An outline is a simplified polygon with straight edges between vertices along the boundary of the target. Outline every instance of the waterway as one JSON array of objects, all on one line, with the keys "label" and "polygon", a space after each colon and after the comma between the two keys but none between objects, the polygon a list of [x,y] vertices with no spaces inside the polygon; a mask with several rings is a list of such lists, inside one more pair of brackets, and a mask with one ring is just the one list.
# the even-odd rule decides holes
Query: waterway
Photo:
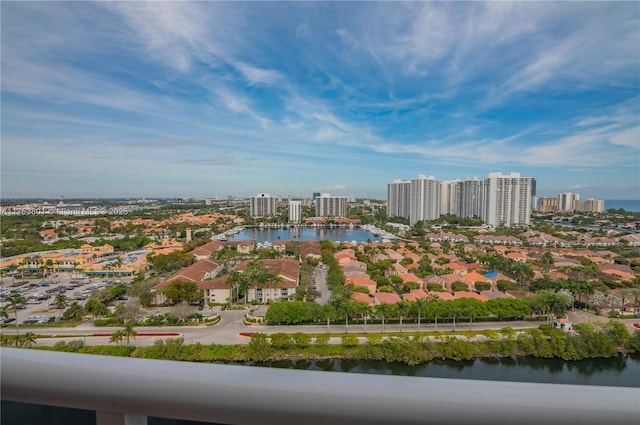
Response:
[{"label": "waterway", "polygon": [[285,241],[300,241],[317,240],[315,241],[328,240],[342,242],[373,242],[378,241],[378,237],[371,233],[360,229],[338,228],[312,227],[295,227],[291,228],[270,228],[264,229],[256,228],[246,229],[234,235],[228,236],[227,239],[231,241],[239,241],[254,240],[261,243],[268,242],[272,243],[280,240]]},{"label": "waterway", "polygon": [[570,362],[558,359],[520,358],[480,359],[468,361],[436,360],[416,366],[380,361],[334,360],[279,361],[260,363],[249,362],[243,364],[252,366],[335,372],[356,373],[442,378],[487,380],[521,382],[628,387],[640,387],[640,356],[622,356],[606,359],[588,359]]}]

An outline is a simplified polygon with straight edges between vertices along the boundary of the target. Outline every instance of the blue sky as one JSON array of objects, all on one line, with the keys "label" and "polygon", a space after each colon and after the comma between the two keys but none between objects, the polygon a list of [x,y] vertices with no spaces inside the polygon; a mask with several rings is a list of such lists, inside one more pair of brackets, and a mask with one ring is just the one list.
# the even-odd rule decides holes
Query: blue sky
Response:
[{"label": "blue sky", "polygon": [[388,181],[426,174],[444,180],[515,171],[536,178],[539,197],[568,191],[580,193],[582,198],[640,199],[640,5],[636,2],[438,2],[434,3],[362,2],[227,3],[223,2],[1,2],[2,105],[1,185],[2,197],[247,196],[262,192],[308,197],[313,192],[384,198]]}]

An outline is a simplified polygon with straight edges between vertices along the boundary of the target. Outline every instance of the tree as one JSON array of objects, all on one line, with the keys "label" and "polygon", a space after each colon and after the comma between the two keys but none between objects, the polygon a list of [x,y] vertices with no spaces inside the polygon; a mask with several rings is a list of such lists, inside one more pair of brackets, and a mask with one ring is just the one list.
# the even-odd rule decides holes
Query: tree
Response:
[{"label": "tree", "polygon": [[84,308],[86,313],[93,315],[95,317],[103,317],[108,315],[109,311],[105,304],[100,301],[96,299],[88,300]]},{"label": "tree", "polygon": [[135,332],[133,321],[126,321],[122,330],[123,337],[127,345],[130,345],[130,340],[135,338],[138,334],[136,330]]},{"label": "tree", "polygon": [[491,283],[489,282],[479,281],[474,283],[476,291],[486,291],[491,289]]},{"label": "tree", "polygon": [[9,303],[9,307],[13,309],[15,317],[16,331],[16,335],[18,339],[19,337],[19,328],[17,314],[18,306],[24,303],[25,301],[24,297],[18,294],[12,294],[5,299]]},{"label": "tree", "polygon": [[395,305],[391,304],[380,304],[375,307],[375,313],[382,318],[382,332],[385,332],[385,319],[391,317],[395,315],[396,308],[395,310]]},{"label": "tree", "polygon": [[19,343],[21,347],[22,346],[27,348],[31,348],[37,341],[37,338],[35,334],[31,332],[26,332],[21,339]]},{"label": "tree", "polygon": [[165,296],[174,304],[182,302],[192,303],[199,302],[203,297],[203,291],[198,288],[196,283],[178,280],[169,284],[165,289]]},{"label": "tree", "polygon": [[553,265],[554,263],[553,257],[551,253],[552,252],[547,251],[543,253],[540,260],[542,265]]},{"label": "tree", "polygon": [[523,318],[531,314],[531,308],[528,303],[521,298],[495,298],[488,300],[485,304],[488,310],[488,315],[494,315],[498,317],[498,319],[513,318]]},{"label": "tree", "polygon": [[364,326],[364,332],[367,333],[367,318],[369,314],[370,314],[372,310],[370,305],[365,302],[357,301],[352,303],[353,312],[363,318]]},{"label": "tree", "polygon": [[430,299],[428,298],[419,298],[411,304],[417,316],[418,330],[419,332],[421,328],[421,319],[427,312],[429,307]]},{"label": "tree", "polygon": [[508,290],[516,290],[518,289],[518,285],[514,282],[506,280],[498,280],[496,286],[497,284],[497,289],[500,291],[505,292]]},{"label": "tree", "polygon": [[412,290],[419,289],[420,287],[420,285],[416,282],[412,282],[410,281],[403,285],[402,290],[403,292],[407,293],[411,291]]},{"label": "tree", "polygon": [[460,281],[455,281],[451,284],[451,288],[454,292],[461,291],[468,291],[469,289],[468,285],[464,282]]},{"label": "tree", "polygon": [[119,345],[121,344],[125,337],[124,334],[124,330],[120,329],[113,332],[109,340],[110,343],[115,343]]},{"label": "tree", "polygon": [[65,320],[82,320],[82,319],[84,315],[84,308],[76,301],[71,304],[71,305],[64,314],[63,316]]},{"label": "tree", "polygon": [[[256,260],[250,263],[245,270],[249,278],[250,282],[255,284],[256,288],[264,289],[277,287],[275,286],[283,280],[277,275],[271,273],[268,267],[262,262]],[[263,302],[266,301],[263,296]],[[246,296],[245,301],[246,303]]]},{"label": "tree", "polygon": [[403,300],[396,304],[396,312],[400,320],[400,331],[402,332],[403,319],[408,316],[411,312],[411,304],[408,300]]},{"label": "tree", "polygon": [[438,298],[430,302],[429,315],[434,318],[434,330],[437,331],[438,329],[438,318],[442,316],[445,310],[444,302]]},{"label": "tree", "polygon": [[537,311],[546,317],[549,324],[550,324],[554,316],[564,316],[567,310],[567,308],[571,306],[573,302],[573,298],[569,295],[561,292],[555,292],[548,290],[538,291],[533,297],[527,297],[526,300],[529,303],[533,310]]},{"label": "tree", "polygon": [[456,322],[457,318],[461,315],[463,307],[460,301],[464,300],[464,298],[460,298],[458,299],[445,301],[443,304],[445,314],[452,319],[452,329],[455,333],[456,329]]},{"label": "tree", "polygon": [[246,275],[235,270],[234,269],[227,277],[225,281],[226,286],[230,288],[229,304],[233,304],[233,298],[234,288],[236,292],[236,296],[239,300],[241,289],[245,296],[245,302],[246,300],[246,291],[248,287],[249,283]]},{"label": "tree", "polygon": [[55,307],[59,310],[60,314],[60,317],[62,317],[63,311],[67,304],[67,300],[65,295],[62,293],[58,293],[55,298],[54,301]]},{"label": "tree", "polygon": [[471,327],[473,319],[477,317],[484,317],[488,315],[488,310],[485,304],[477,299],[469,298],[462,298],[458,300],[462,311],[462,315],[469,318],[469,331],[471,331]]},{"label": "tree", "polygon": [[261,333],[257,333],[253,335],[252,334],[250,342],[247,344],[246,353],[247,357],[252,360],[259,361],[265,361],[269,359],[273,354],[273,350],[266,334]]},{"label": "tree", "polygon": [[336,319],[338,314],[333,303],[329,302],[323,306],[323,315],[326,320],[327,328],[327,333],[331,332],[330,331],[330,325],[331,321]]}]

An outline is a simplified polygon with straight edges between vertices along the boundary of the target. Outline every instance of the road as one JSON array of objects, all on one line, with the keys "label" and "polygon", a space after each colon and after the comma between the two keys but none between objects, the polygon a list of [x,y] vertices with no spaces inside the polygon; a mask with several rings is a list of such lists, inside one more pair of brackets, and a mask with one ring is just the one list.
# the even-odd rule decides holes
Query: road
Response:
[{"label": "road", "polygon": [[[186,344],[198,343],[207,344],[241,344],[249,342],[250,337],[239,335],[243,333],[293,333],[297,332],[310,333],[338,333],[345,332],[347,328],[344,323],[340,324],[299,326],[271,326],[259,324],[245,325],[243,320],[246,310],[227,310],[220,312],[221,319],[216,325],[145,327],[140,326],[134,329],[140,334],[146,333],[165,334],[179,334],[183,337]],[[74,328],[21,328],[21,334],[27,331],[43,335],[55,335],[57,338],[41,338],[37,340],[37,345],[53,345],[59,341],[81,340],[88,345],[109,345],[109,336],[91,336],[96,333],[107,334],[121,328],[117,327],[94,327],[91,322],[86,322]],[[499,330],[505,327],[510,327],[514,329],[524,329],[538,326],[540,322],[511,321],[507,322],[494,322],[472,323],[471,330],[491,329]],[[382,324],[367,324],[366,330],[364,324],[348,325],[348,332],[382,332]],[[151,336],[138,336],[133,343],[142,346],[152,345],[157,339],[167,339],[177,337],[173,335],[162,336],[155,335]],[[452,323],[438,324],[437,329],[433,323],[421,324],[420,331],[447,331],[452,330]],[[385,324],[385,332],[400,331],[400,324]],[[402,331],[418,331],[418,324],[403,324]],[[460,322],[456,326],[456,330],[462,331],[470,329],[468,323]],[[3,329],[3,333],[10,334],[15,334],[15,327],[8,327]]]}]

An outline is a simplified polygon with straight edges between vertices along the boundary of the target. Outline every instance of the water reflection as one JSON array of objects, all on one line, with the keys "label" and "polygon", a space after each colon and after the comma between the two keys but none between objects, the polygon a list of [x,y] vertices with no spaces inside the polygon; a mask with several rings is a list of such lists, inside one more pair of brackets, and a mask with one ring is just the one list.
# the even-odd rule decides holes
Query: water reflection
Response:
[{"label": "water reflection", "polygon": [[640,356],[619,356],[607,359],[591,359],[569,362],[560,359],[520,358],[509,357],[503,358],[490,358],[465,361],[437,360],[416,366],[409,366],[396,362],[345,360],[310,360],[232,363],[240,365],[337,372],[444,378],[469,379],[566,384],[614,386],[629,387],[640,387]]}]

